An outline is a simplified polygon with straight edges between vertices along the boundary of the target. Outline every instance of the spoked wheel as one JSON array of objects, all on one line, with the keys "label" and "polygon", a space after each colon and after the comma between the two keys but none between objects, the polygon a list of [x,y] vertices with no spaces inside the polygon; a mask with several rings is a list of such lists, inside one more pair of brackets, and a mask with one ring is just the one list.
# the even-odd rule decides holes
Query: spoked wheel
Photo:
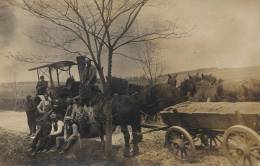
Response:
[{"label": "spoked wheel", "polygon": [[260,166],[260,138],[256,132],[249,128],[244,126],[238,125],[229,128],[224,134],[223,138],[223,142],[224,148],[226,155],[231,163],[236,166]]},{"label": "spoked wheel", "polygon": [[201,138],[201,143],[208,147],[213,148],[220,146],[222,143],[222,138],[223,140],[222,135],[224,134],[220,134],[222,133],[211,131],[213,132],[209,131],[211,132],[208,132],[204,134],[201,135],[200,140]]},{"label": "spoked wheel", "polygon": [[192,161],[195,152],[195,148],[192,137],[191,136],[185,129],[177,126],[172,126],[174,127],[169,128],[166,134],[165,140],[165,144],[168,148],[174,155],[178,160],[185,161]]}]

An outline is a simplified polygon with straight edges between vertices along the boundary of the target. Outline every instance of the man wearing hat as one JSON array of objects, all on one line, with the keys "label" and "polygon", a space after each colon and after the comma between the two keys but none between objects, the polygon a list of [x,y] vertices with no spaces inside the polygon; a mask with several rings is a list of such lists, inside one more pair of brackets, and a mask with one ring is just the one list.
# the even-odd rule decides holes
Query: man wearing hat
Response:
[{"label": "man wearing hat", "polygon": [[37,95],[42,95],[47,94],[48,83],[49,82],[44,80],[44,76],[40,76],[40,80],[37,82],[36,89]]},{"label": "man wearing hat", "polygon": [[79,135],[78,128],[77,124],[74,122],[71,116],[65,116],[64,121],[64,135],[56,138],[56,149],[53,151],[61,149],[62,145],[64,145],[64,146],[60,153],[62,153],[68,150],[77,140]]},{"label": "man wearing hat", "polygon": [[59,136],[63,135],[63,131],[64,125],[63,121],[59,120],[57,117],[56,113],[52,113],[50,116],[51,122],[52,123],[51,126],[52,126],[50,134],[49,134],[47,142],[45,147],[45,151],[47,151],[52,147],[53,147],[54,144],[55,146],[56,138]]}]

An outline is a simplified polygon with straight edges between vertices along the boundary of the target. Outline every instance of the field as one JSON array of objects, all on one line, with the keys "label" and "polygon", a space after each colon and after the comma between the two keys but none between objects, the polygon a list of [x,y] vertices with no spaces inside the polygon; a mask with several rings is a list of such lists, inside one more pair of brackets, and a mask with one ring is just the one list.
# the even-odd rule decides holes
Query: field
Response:
[{"label": "field", "polygon": [[[164,147],[164,142],[165,132],[161,131],[144,135],[143,141],[139,144],[141,153],[137,156],[128,158],[123,157],[123,135],[118,131],[113,136],[113,147],[115,160],[110,163],[107,163],[104,157],[104,150],[100,143],[99,139],[86,139],[82,140],[82,146],[81,150],[77,144],[70,151],[64,155],[50,153],[46,154],[40,154],[33,158],[28,151],[32,140],[25,135],[28,133],[26,118],[24,111],[10,111],[14,109],[15,101],[15,94],[18,99],[18,107],[16,108],[22,107],[25,96],[29,94],[34,94],[35,82],[21,82],[16,85],[17,92],[14,91],[14,84],[0,84],[0,91],[0,121],[0,166],[11,165],[73,165],[91,165],[98,166],[102,165],[143,166],[226,166],[230,165],[226,158],[222,155],[223,153],[220,146],[212,151],[205,147],[200,147],[196,154],[196,160],[192,163],[182,163],[174,159],[172,154]],[[247,67],[249,68],[237,69],[219,69],[215,68],[207,69],[202,69],[191,71],[182,72],[178,73],[178,82],[179,82],[186,78],[188,73],[192,74],[201,73],[213,75],[224,80],[224,87],[225,95],[235,101],[260,101],[260,88],[259,73],[260,67]],[[143,84],[144,80],[139,77],[137,78],[129,78],[128,80],[132,83]],[[167,78],[167,75],[161,77],[161,82],[166,82]]]},{"label": "field", "polygon": [[[0,162],[1,166],[18,165],[74,165],[85,165],[102,166],[107,164],[104,158],[104,151],[100,144],[99,139],[82,140],[82,149],[76,144],[69,152],[64,155],[50,153],[46,154],[40,154],[33,158],[28,151],[30,144],[32,140],[26,137],[27,130],[25,112],[1,111],[0,114],[0,137],[1,141],[0,146]],[[164,146],[164,132],[155,132],[150,134],[144,135],[144,140],[140,144],[140,148],[141,154],[137,156],[129,158],[124,158],[122,154],[123,150],[123,137],[121,133],[117,132],[113,135],[113,145],[115,157],[115,160],[107,165],[134,166],[210,166],[226,166],[230,164],[222,154],[221,150],[216,149],[212,151],[204,148],[198,151],[195,163],[182,163],[174,159],[172,155]]]}]

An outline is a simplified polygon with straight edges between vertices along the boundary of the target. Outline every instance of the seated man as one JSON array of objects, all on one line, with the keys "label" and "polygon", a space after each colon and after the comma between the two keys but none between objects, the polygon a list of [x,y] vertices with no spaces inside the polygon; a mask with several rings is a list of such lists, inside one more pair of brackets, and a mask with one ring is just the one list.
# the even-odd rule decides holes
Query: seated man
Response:
[{"label": "seated man", "polygon": [[44,76],[40,76],[40,79],[37,83],[36,87],[36,91],[37,95],[42,95],[47,94],[48,82],[44,80]]},{"label": "seated man", "polygon": [[44,152],[48,151],[49,150],[53,147],[54,144],[55,146],[56,138],[58,137],[62,135],[63,135],[63,131],[64,125],[63,121],[59,120],[58,119],[56,114],[54,113],[53,112],[50,116],[51,120],[51,127],[52,125],[51,131],[48,137],[47,143],[46,143]]},{"label": "seated man", "polygon": [[56,138],[56,149],[53,150],[57,150],[61,149],[62,145],[64,145],[64,146],[60,153],[64,153],[65,151],[69,150],[69,149],[77,140],[79,135],[78,128],[77,124],[74,122],[71,116],[66,116],[64,119],[64,124],[65,122],[64,129],[64,136],[60,136]]},{"label": "seated man", "polygon": [[65,116],[71,116],[73,108],[73,99],[69,98],[66,100],[67,106]]},{"label": "seated man", "polygon": [[51,131],[51,124],[49,120],[49,119],[44,120],[46,121],[40,121],[39,124],[40,127],[37,133],[36,134],[35,138],[33,140],[31,148],[32,155],[35,156],[36,154],[37,153],[43,150],[48,139],[48,137]]},{"label": "seated man", "polygon": [[79,97],[75,97],[73,101],[73,105],[74,104],[72,109],[71,116],[75,122],[79,122],[83,115],[83,108],[81,104],[80,98]]},{"label": "seated man", "polygon": [[87,135],[90,125],[89,122],[89,118],[87,112],[83,109],[85,108],[81,105],[81,101],[79,97],[75,97],[77,98],[74,98],[74,103],[72,111],[71,116],[73,120],[79,127],[79,132],[84,138],[85,136],[86,135]]}]

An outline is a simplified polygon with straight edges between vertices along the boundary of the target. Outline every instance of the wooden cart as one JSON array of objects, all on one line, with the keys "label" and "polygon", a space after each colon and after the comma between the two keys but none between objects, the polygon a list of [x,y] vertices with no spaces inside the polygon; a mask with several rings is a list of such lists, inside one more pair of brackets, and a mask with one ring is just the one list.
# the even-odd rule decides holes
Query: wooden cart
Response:
[{"label": "wooden cart", "polygon": [[144,127],[155,128],[147,132],[159,130],[166,130],[165,141],[165,146],[170,149],[176,158],[183,161],[189,161],[193,159],[196,151],[195,142],[210,146],[211,147],[221,145],[224,149],[225,155],[233,165],[242,166],[255,166],[260,165],[260,137],[258,134],[260,130],[260,103],[254,102],[241,102],[237,103],[219,102],[214,103],[212,102],[203,103],[193,102],[185,102],[165,109],[160,113],[162,120],[167,126],[154,126],[144,125]]}]

